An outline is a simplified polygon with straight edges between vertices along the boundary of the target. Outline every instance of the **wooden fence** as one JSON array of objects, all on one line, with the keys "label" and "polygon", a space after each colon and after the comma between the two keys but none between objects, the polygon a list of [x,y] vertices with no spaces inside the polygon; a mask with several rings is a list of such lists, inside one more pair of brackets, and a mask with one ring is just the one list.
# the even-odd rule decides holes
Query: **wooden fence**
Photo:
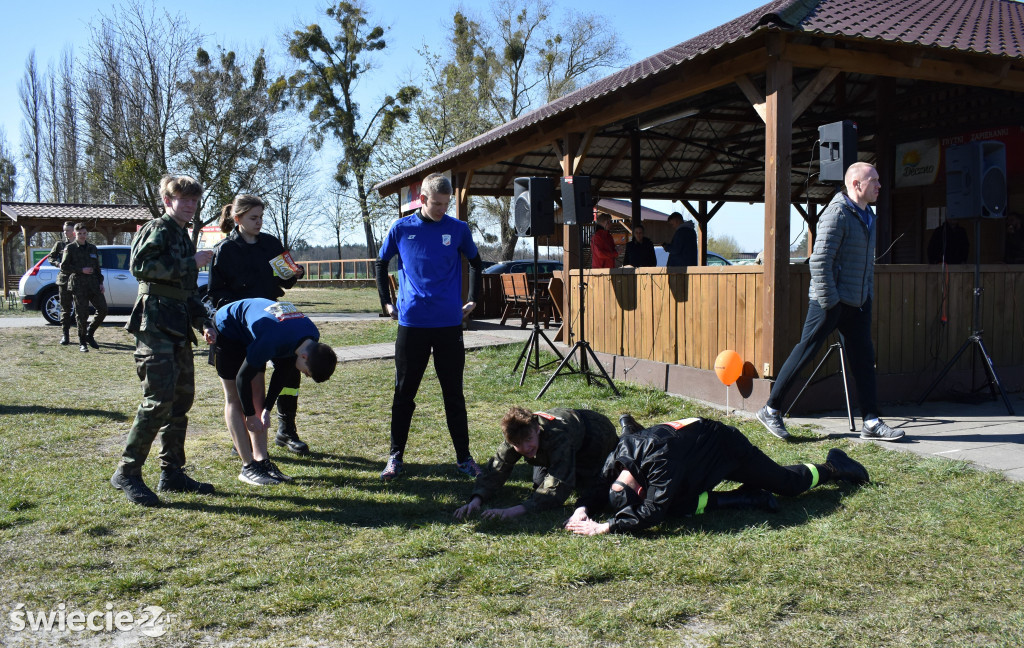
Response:
[{"label": "wooden fence", "polygon": [[[695,267],[684,273],[669,273],[664,269],[584,271],[586,301],[585,334],[595,351],[711,370],[718,352],[731,347],[761,373],[763,350],[763,268],[759,266]],[[938,266],[910,265],[876,265],[873,307],[873,334],[878,374],[902,374],[941,369],[972,332],[973,266],[963,265],[944,271]],[[1001,366],[1024,366],[1024,266],[988,265],[981,268],[983,293],[980,323],[986,345],[997,368]],[[795,264],[791,268],[788,349],[799,340],[808,300],[809,267]],[[577,272],[565,273],[568,306],[567,327],[575,333],[579,326]],[[971,354],[965,353],[957,367],[970,369]]]}]

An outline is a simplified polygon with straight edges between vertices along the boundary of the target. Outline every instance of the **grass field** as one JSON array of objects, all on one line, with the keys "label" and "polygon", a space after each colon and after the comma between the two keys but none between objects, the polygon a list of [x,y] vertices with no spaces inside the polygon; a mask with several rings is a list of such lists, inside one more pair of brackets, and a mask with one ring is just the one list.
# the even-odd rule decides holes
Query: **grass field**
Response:
[{"label": "grass field", "polygon": [[[5,365],[0,378],[0,645],[283,646],[864,646],[1024,646],[1024,492],[1021,485],[942,459],[925,460],[872,445],[817,438],[811,431],[797,431],[797,443],[782,444],[745,419],[730,420],[779,462],[820,461],[830,447],[841,447],[869,468],[874,483],[859,489],[828,485],[797,498],[780,498],[780,513],[725,511],[673,522],[640,537],[574,537],[559,528],[570,508],[512,522],[453,521],[451,512],[466,500],[473,485],[455,470],[437,382],[429,373],[421,389],[407,453],[407,475],[388,485],[378,479],[387,451],[393,367],[389,361],[343,364],[327,384],[303,383],[298,426],[314,453],[302,459],[278,450],[273,458],[296,482],[264,490],[244,485],[223,424],[221,388],[201,349],[196,354],[197,399],[192,411],[187,448],[191,474],[217,487],[215,496],[168,495],[158,510],[132,506],[109,483],[141,393],[132,362],[133,339],[117,327],[105,327],[96,335],[103,349],[86,354],[54,344],[53,328],[0,329]],[[511,371],[519,346],[470,352],[465,372],[473,454],[482,462],[497,446],[497,423],[509,404],[589,406],[615,418],[626,410],[647,422],[715,413],[664,394],[621,383],[622,398],[571,377],[557,380],[541,402],[531,400],[547,376],[531,373],[522,389]],[[104,632],[50,633],[12,630],[11,615],[20,603],[27,610],[129,610],[157,604],[173,615],[160,639]],[[376,327],[379,338],[390,335],[386,321],[359,324],[325,323],[322,338],[333,345],[367,338],[360,326]],[[521,466],[500,507],[527,495],[530,473]],[[159,478],[155,448],[144,474],[152,487]]]}]

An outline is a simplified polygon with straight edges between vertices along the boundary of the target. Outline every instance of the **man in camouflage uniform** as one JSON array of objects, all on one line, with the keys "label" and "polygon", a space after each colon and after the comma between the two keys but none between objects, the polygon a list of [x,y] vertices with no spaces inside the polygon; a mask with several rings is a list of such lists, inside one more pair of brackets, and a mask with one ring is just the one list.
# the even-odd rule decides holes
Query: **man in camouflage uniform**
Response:
[{"label": "man in camouflage uniform", "polygon": [[66,246],[75,240],[74,224],[70,221],[66,221],[63,227],[63,236],[59,237],[48,256],[51,264],[58,268],[57,282],[61,315],[60,319],[63,332],[60,345],[69,345],[69,331],[72,324],[72,312],[73,299],[68,284],[69,276],[61,267],[63,252]]},{"label": "man in camouflage uniform", "polygon": [[[79,223],[74,226],[76,241],[65,247],[61,263],[61,270],[69,275],[68,287],[74,299],[80,348],[81,352],[88,352],[88,346],[99,349],[94,337],[95,332],[105,319],[107,312],[107,306],[103,292],[103,279],[98,248],[87,240],[88,228],[84,223]],[[87,324],[90,304],[97,310],[92,325]]]},{"label": "man in camouflage uniform", "polygon": [[486,518],[509,519],[528,513],[555,508],[562,506],[574,489],[582,500],[593,489],[608,490],[600,475],[606,459],[619,442],[615,427],[608,418],[596,411],[557,408],[535,413],[514,405],[502,420],[502,429],[505,440],[499,447],[494,457],[489,460],[478,477],[469,503],[455,511],[455,518],[462,519],[480,510],[482,504],[494,496],[508,479],[520,457],[534,467],[534,490],[530,497],[519,505],[503,509],[487,509],[481,515]]},{"label": "man in camouflage uniform", "polygon": [[157,433],[161,438],[160,462],[162,473],[157,489],[166,492],[213,493],[213,484],[197,482],[184,472],[185,459],[184,445],[189,412],[194,400],[193,344],[198,341],[190,325],[203,333],[208,342],[215,341],[216,333],[206,309],[197,296],[198,268],[209,263],[213,251],[205,250],[197,252],[186,229],[196,210],[202,191],[201,185],[191,177],[167,175],[161,180],[160,191],[166,214],[145,224],[131,245],[130,270],[139,280],[139,292],[126,329],[136,336],[135,364],[144,392],[118,468],[110,480],[113,486],[123,491],[131,502],[147,506],[159,505],[159,499],[142,480],[142,468]]}]

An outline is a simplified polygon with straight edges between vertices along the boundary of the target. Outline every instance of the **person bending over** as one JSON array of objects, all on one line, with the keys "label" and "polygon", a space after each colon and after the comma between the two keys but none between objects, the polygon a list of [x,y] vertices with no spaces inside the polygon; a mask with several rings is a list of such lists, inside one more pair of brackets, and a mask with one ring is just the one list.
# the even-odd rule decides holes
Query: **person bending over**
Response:
[{"label": "person bending over", "polygon": [[[566,525],[567,530],[583,535],[638,532],[656,525],[669,517],[700,514],[710,509],[761,504],[767,508],[774,508],[773,500],[762,500],[761,490],[780,495],[795,496],[819,485],[834,481],[844,481],[858,485],[869,482],[868,470],[838,449],[829,450],[825,463],[780,466],[756,447],[737,429],[711,419],[691,418],[661,424],[623,435],[613,453],[606,462],[603,476],[608,487],[602,498],[597,495],[576,509]],[[737,491],[721,493],[711,490],[724,480],[743,484]],[[613,516],[603,523],[592,517],[607,507]]]},{"label": "person bending over", "polygon": [[[242,464],[239,480],[250,485],[272,485],[291,480],[269,458],[267,447],[267,434],[270,412],[278,396],[285,391],[297,391],[302,373],[318,383],[326,381],[334,372],[337,361],[336,355],[329,345],[319,342],[319,332],[316,326],[290,303],[255,298],[236,301],[218,309],[215,316],[216,336],[208,336],[206,341],[216,344],[210,358],[221,380],[225,396],[225,421]],[[274,370],[267,393],[264,397],[265,370],[267,362],[273,362]]]},{"label": "person bending over", "polygon": [[504,439],[494,456],[483,467],[469,502],[455,511],[455,518],[463,519],[480,511],[484,502],[493,498],[509,478],[515,465],[521,458],[534,467],[534,490],[530,497],[516,507],[484,509],[480,517],[498,519],[510,519],[526,514],[562,506],[574,489],[581,496],[592,490],[606,491],[601,475],[605,460],[618,441],[614,425],[608,418],[596,411],[581,409],[553,408],[545,412],[534,412],[514,405],[505,415],[501,424]]}]

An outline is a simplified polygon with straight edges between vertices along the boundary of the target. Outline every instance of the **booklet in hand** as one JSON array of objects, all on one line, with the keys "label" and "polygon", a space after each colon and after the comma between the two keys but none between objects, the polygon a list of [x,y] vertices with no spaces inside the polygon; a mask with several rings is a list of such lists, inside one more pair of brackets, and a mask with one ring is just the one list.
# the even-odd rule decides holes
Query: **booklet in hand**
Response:
[{"label": "booklet in hand", "polygon": [[274,270],[276,275],[284,279],[289,279],[297,274],[299,268],[288,251],[285,251],[269,261]]}]

